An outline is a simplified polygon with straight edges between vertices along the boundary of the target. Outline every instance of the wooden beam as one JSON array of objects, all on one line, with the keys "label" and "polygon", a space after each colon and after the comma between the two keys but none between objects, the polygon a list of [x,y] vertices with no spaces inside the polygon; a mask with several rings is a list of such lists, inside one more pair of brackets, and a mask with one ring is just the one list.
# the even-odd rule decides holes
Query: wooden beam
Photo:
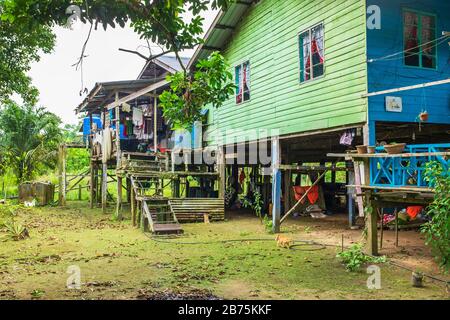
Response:
[{"label": "wooden beam", "polygon": [[424,152],[422,153],[410,153],[392,154],[384,153],[368,154],[346,153],[328,153],[326,157],[333,157],[351,159],[359,159],[382,158],[401,158],[420,157],[443,156],[450,156],[450,152]]},{"label": "wooden beam", "polygon": [[283,171],[296,171],[313,172],[330,171],[334,172],[339,171],[348,171],[354,169],[351,167],[352,168],[340,167],[336,167],[316,166],[306,166],[286,165],[281,165],[280,164],[279,169]]},{"label": "wooden beam", "polygon": [[228,30],[233,30],[236,28],[233,26],[226,25],[220,24],[218,24],[214,26],[214,28],[219,29],[225,30],[230,29]]},{"label": "wooden beam", "polygon": [[412,90],[429,87],[434,86],[436,86],[450,83],[450,79],[446,79],[446,80],[435,81],[416,85],[398,88],[387,90],[370,93],[362,95],[363,98],[388,94],[393,93]]},{"label": "wooden beam", "polygon": [[108,104],[106,107],[107,110],[109,110],[116,107],[116,106],[120,106],[123,103],[128,102],[137,98],[141,96],[157,89],[169,83],[167,80],[163,80],[158,82],[144,88],[134,93],[122,98],[117,100],[112,103]]},{"label": "wooden beam", "polygon": [[212,51],[221,51],[222,49],[222,48],[210,46],[205,46],[207,45],[203,46],[202,45],[202,49]]}]

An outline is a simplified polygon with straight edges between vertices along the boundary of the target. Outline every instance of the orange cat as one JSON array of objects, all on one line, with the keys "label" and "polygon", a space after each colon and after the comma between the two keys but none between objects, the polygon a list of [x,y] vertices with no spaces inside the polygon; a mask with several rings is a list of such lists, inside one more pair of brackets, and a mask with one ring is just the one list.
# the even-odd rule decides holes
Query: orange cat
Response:
[{"label": "orange cat", "polygon": [[293,246],[294,242],[292,239],[282,235],[277,235],[277,236],[275,240],[277,241],[277,245],[282,248],[290,249]]}]

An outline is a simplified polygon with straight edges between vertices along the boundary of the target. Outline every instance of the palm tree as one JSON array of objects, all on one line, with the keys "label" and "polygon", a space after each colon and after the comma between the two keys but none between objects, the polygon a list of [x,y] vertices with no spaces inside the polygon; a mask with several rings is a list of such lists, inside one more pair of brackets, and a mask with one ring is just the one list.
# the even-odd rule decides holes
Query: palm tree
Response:
[{"label": "palm tree", "polygon": [[55,166],[57,149],[58,145],[62,139],[62,135],[60,127],[61,121],[57,116],[49,112],[45,108],[26,105],[20,106],[13,102],[8,102],[4,107],[0,108],[0,157],[3,164],[11,169],[17,178],[18,182],[22,182],[32,179],[35,174],[47,168]]}]

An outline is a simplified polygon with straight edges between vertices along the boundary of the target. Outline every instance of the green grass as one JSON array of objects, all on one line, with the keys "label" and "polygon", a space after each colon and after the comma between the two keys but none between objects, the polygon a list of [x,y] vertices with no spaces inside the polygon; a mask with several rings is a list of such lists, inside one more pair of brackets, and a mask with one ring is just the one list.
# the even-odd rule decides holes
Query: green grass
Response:
[{"label": "green grass", "polygon": [[[332,247],[317,251],[289,250],[279,248],[271,235],[267,234],[257,218],[252,217],[238,218],[222,223],[182,225],[186,234],[177,241],[186,242],[201,242],[201,244],[187,245],[154,241],[130,225],[129,221],[117,222],[112,220],[110,215],[102,215],[99,209],[88,209],[86,202],[70,202],[67,208],[50,207],[19,210],[16,219],[28,227],[31,238],[21,241],[8,241],[0,245],[0,299],[135,299],[149,293],[166,292],[189,292],[197,290],[207,290],[222,298],[277,299],[435,299],[446,297],[444,289],[432,283],[421,289],[411,288],[409,273],[386,264],[382,265],[382,290],[372,291],[366,288],[367,275],[363,269],[356,273],[349,273],[336,258],[336,249]],[[66,289],[67,268],[72,265],[80,266],[82,285],[81,290],[70,290]],[[227,239],[248,239],[263,238],[270,241],[217,242]],[[304,236],[302,231],[293,231],[291,236],[298,239]]]}]

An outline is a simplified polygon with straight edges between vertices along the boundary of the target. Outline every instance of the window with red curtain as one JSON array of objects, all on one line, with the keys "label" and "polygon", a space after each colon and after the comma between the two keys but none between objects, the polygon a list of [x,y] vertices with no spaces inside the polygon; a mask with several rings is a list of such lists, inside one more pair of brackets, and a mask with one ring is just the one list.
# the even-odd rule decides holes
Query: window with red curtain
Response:
[{"label": "window with red curtain", "polygon": [[300,81],[305,82],[320,77],[324,75],[324,65],[325,61],[324,50],[324,25],[320,24],[300,34],[299,38],[300,56]]},{"label": "window with red curtain", "polygon": [[436,68],[437,57],[436,40],[436,17],[433,15],[411,10],[405,10],[403,16],[404,28],[404,62],[406,66],[411,66],[432,69]]},{"label": "window with red curtain", "polygon": [[250,63],[251,62],[247,61],[235,67],[235,79],[236,91],[235,95],[237,104],[250,100]]}]

